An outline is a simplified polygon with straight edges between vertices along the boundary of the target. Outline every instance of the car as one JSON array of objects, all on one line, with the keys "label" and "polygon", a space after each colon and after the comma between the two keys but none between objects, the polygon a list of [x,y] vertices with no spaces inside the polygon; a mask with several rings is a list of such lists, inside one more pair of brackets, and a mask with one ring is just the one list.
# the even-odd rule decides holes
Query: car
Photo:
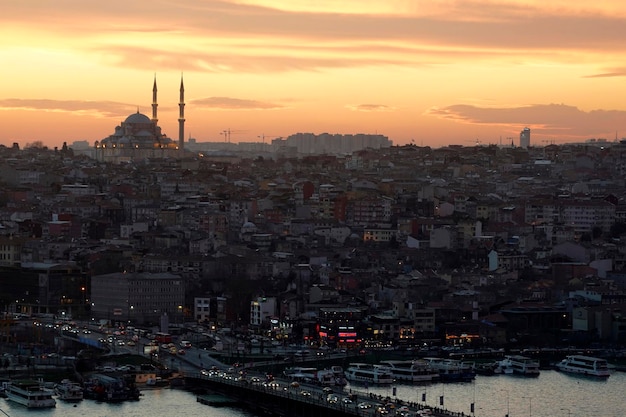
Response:
[{"label": "car", "polygon": [[311,393],[309,391],[303,390],[301,392],[302,397],[303,396],[310,397],[311,395]]},{"label": "car", "polygon": [[321,390],[326,394],[331,394],[333,393],[333,389],[329,387],[325,387]]},{"label": "car", "polygon": [[364,402],[362,402],[358,404],[358,408],[361,409],[368,409],[372,408],[372,405],[370,403]]},{"label": "car", "polygon": [[179,349],[178,352],[179,355],[185,355],[186,353],[187,352],[183,349]]},{"label": "car", "polygon": [[126,343],[128,347],[129,346],[135,346],[136,344],[136,342],[132,340],[131,340]]},{"label": "car", "polygon": [[338,402],[339,400],[339,399],[336,395],[332,394],[331,394],[327,396],[326,401],[329,403],[333,404]]},{"label": "car", "polygon": [[205,376],[208,376],[209,375],[209,371],[205,369],[201,369],[200,373]]},{"label": "car", "polygon": [[353,402],[353,400],[348,397],[343,397],[345,398],[341,398],[343,399],[341,400],[343,404],[352,404]]}]

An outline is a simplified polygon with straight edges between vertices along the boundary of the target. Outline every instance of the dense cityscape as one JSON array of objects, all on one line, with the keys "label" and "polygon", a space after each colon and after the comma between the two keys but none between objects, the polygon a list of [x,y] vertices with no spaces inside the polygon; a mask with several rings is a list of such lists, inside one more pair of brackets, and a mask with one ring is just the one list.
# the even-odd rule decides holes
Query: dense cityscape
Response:
[{"label": "dense cityscape", "polygon": [[[443,346],[458,348],[493,346],[622,345],[626,337],[624,251],[626,209],[623,176],[626,158],[626,143],[592,139],[584,144],[532,146],[529,128],[522,131],[518,142],[500,146],[444,147],[394,146],[382,136],[294,135],[289,143],[257,149],[184,141],[184,112],[181,104],[180,137],[175,146],[164,145],[153,104],[153,119],[138,113],[130,115],[113,136],[87,147],[82,143],[51,150],[38,143],[2,148],[2,282],[1,307],[6,313],[46,317],[66,317],[155,328],[192,322],[263,337],[266,343],[299,343],[336,348]],[[339,140],[350,153],[325,153],[330,137]],[[110,144],[105,158],[97,151]],[[165,157],[158,153],[164,147],[172,152]],[[11,341],[11,332],[3,332],[4,341]]]}]

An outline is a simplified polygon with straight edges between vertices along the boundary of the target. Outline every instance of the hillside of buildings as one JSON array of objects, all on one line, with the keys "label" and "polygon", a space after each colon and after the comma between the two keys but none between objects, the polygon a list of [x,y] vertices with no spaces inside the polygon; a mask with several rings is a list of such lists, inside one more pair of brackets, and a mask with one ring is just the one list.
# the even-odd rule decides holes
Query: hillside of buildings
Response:
[{"label": "hillside of buildings", "polygon": [[248,152],[205,152],[178,159],[148,159],[116,164],[94,160],[65,146],[61,149],[0,147],[0,309],[6,313],[63,316],[143,326],[159,326],[165,315],[171,324],[195,322],[222,328],[248,330],[277,340],[336,346],[445,344],[471,346],[539,345],[613,343],[626,343],[626,144],[620,142],[521,148],[490,146],[430,148],[411,145],[359,150],[349,154],[292,155]]}]

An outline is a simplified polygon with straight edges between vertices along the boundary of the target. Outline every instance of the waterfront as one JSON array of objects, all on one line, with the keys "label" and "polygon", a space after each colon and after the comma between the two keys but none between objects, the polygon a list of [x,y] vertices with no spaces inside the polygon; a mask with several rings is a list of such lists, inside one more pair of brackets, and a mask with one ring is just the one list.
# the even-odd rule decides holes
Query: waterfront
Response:
[{"label": "waterfront", "polygon": [[626,411],[626,398],[623,393],[626,386],[626,372],[615,372],[607,381],[574,376],[550,370],[542,370],[539,377],[529,378],[508,375],[488,376],[477,376],[475,381],[470,383],[457,383],[420,385],[394,385],[390,387],[369,388],[368,392],[375,392],[381,395],[393,397],[393,388],[396,387],[396,396],[404,400],[422,403],[422,394],[426,392],[426,404],[435,407],[439,407],[440,396],[444,396],[444,408],[470,415],[470,403],[475,402],[475,417],[505,417],[508,405],[509,417],[622,417]]},{"label": "waterfront", "polygon": [[[475,417],[505,417],[508,402],[509,417],[622,417],[626,408],[624,389],[626,385],[626,373],[621,372],[615,373],[607,380],[596,380],[572,376],[553,371],[543,370],[538,378],[527,378],[504,375],[488,377],[479,376],[473,383],[414,385],[395,384],[383,387],[346,386],[347,391],[352,388],[378,395],[393,397],[394,387],[397,397],[403,400],[422,403],[422,394],[426,393],[426,404],[438,408],[440,396],[444,396],[444,408],[470,415],[470,403],[475,402]],[[120,416],[137,417],[152,417],[156,414],[194,416],[210,415],[214,417],[257,417],[256,415],[236,407],[215,407],[198,403],[194,394],[183,390],[165,388],[142,391],[141,400],[114,404],[85,400],[77,404],[64,403],[59,400],[55,409],[32,411],[3,399],[0,403],[0,408],[11,417],[39,416],[54,417],[77,417],[81,416],[100,417]]]}]

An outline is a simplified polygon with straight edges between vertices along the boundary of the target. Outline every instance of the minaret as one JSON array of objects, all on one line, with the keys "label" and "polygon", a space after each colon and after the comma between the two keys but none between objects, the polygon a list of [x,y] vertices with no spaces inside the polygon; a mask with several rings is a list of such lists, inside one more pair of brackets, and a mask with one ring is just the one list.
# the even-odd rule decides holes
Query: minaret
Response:
[{"label": "minaret", "polygon": [[157,114],[157,106],[158,108],[157,99],[157,90],[156,75],[155,73],[153,88],[152,112],[152,122],[156,125],[158,121]]},{"label": "minaret", "polygon": [[184,91],[183,78],[181,74],[180,94],[179,111],[179,120],[178,118],[179,126],[179,150],[183,151],[184,147],[184,124],[185,120],[184,115],[184,105],[185,107],[184,98]]}]

